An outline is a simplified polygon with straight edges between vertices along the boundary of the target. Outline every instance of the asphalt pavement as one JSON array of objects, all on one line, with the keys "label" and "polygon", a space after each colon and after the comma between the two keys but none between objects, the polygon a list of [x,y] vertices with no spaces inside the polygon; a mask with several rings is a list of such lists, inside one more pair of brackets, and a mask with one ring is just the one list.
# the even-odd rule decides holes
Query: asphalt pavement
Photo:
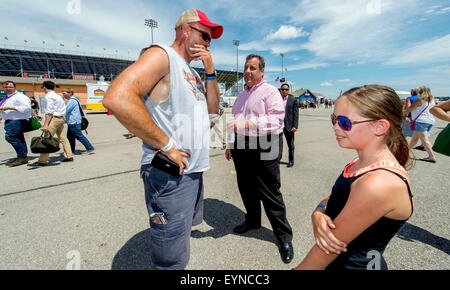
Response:
[{"label": "asphalt pavement", "polygon": [[[125,139],[126,130],[112,115],[87,113],[90,123],[87,136],[96,149],[95,155],[87,155],[79,142],[72,163],[61,163],[62,153],[51,154],[49,166],[36,168],[25,166],[10,168],[5,163],[15,157],[15,152],[4,139],[3,123],[0,127],[0,269],[146,269],[150,268],[149,225],[145,203],[143,185],[139,175],[141,154],[141,141],[137,138]],[[310,215],[319,201],[329,195],[332,186],[345,165],[357,156],[354,151],[342,149],[336,143],[329,119],[330,109],[300,110],[300,128],[295,137],[295,165],[291,169],[281,164],[281,189],[287,208],[287,215],[294,232],[295,259],[288,266],[281,261],[273,232],[263,211],[262,228],[239,236],[233,233],[232,228],[243,221],[244,209],[237,187],[233,163],[225,159],[223,150],[215,149],[210,150],[211,169],[204,174],[205,201],[204,222],[193,228],[191,236],[191,257],[187,269],[218,270],[287,270],[297,265],[314,244]],[[450,269],[449,190],[450,158],[437,153],[436,164],[420,161],[409,171],[415,203],[413,216],[388,245],[384,255],[390,268],[399,270],[422,269]],[[430,137],[432,142],[445,126],[443,121],[437,120]],[[426,157],[426,152],[413,150],[416,158]],[[26,133],[27,143],[40,132]],[[37,161],[38,154],[30,154],[31,162]],[[287,163],[287,148],[285,144],[283,161]]]}]

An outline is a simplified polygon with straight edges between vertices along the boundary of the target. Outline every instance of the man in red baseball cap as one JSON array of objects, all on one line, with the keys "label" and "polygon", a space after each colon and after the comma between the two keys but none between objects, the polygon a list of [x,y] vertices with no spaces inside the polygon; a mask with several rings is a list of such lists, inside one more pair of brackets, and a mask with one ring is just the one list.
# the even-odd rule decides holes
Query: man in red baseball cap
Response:
[{"label": "man in red baseball cap", "polygon": [[210,22],[209,18],[201,11],[197,9],[189,9],[191,10],[184,11],[181,15],[176,23],[175,28],[182,26],[183,24],[197,22],[211,28],[212,32],[211,33],[211,38],[213,39],[217,39],[221,36],[223,32],[223,28],[221,25]]},{"label": "man in red baseball cap", "polygon": [[[219,90],[212,56],[208,48],[211,44],[211,39],[218,39],[223,31],[223,27],[210,21],[204,13],[196,9],[184,11],[175,25],[176,39],[170,47],[160,44],[153,45],[144,51],[137,61],[121,73],[112,83],[103,100],[104,106],[133,134],[143,140],[143,156],[141,160],[141,176],[144,183],[146,203],[150,219],[151,247],[153,266],[157,269],[184,269],[188,264],[190,253],[190,239],[191,227],[200,224],[203,219],[203,172],[209,169],[209,156],[210,124],[208,114],[217,114],[219,110]],[[193,60],[202,61],[207,78],[204,84],[199,74],[188,64]]]}]

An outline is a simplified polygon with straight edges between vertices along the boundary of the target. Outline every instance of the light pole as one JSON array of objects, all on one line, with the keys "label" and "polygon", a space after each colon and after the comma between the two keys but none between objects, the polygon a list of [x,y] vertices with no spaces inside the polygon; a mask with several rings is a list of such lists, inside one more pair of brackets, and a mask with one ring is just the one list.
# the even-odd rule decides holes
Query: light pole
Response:
[{"label": "light pole", "polygon": [[145,26],[146,26],[150,27],[151,31],[152,41],[152,45],[153,43],[153,28],[158,28],[158,22],[152,19],[145,19]]},{"label": "light pole", "polygon": [[238,69],[238,47],[240,43],[240,41],[238,40],[233,40],[233,43],[236,47],[236,90],[238,95],[239,91],[239,87],[238,80],[239,82]]},{"label": "light pole", "polygon": [[283,61],[284,57],[284,53],[280,53],[280,55],[282,58],[282,65],[281,74],[282,72],[281,78],[283,78],[283,65],[284,67]]}]

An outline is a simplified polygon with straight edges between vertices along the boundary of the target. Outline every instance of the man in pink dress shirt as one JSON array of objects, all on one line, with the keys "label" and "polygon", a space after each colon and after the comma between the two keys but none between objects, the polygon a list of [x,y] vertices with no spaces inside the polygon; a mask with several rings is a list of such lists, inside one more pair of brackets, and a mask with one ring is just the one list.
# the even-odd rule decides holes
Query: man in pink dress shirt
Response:
[{"label": "man in pink dress shirt", "polygon": [[285,110],[283,100],[277,88],[263,81],[265,63],[264,58],[258,55],[252,54],[247,56],[244,71],[244,77],[246,84],[244,91],[239,94],[233,106],[232,112],[234,120],[227,124],[228,132],[234,133],[235,137],[234,143],[226,151],[227,160],[233,159],[236,171],[238,186],[246,211],[245,220],[242,224],[235,227],[233,231],[238,234],[242,234],[252,229],[261,228],[261,200],[275,235],[279,243],[280,254],[283,262],[290,263],[294,255],[292,244],[292,229],[286,217],[286,208],[280,190],[280,180],[279,151],[282,145],[282,138]]}]

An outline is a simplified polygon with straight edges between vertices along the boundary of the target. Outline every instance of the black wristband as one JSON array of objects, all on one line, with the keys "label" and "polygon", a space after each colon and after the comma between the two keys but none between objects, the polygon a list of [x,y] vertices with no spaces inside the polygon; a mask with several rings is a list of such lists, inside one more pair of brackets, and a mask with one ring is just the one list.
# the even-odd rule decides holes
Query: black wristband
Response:
[{"label": "black wristband", "polygon": [[216,77],[216,73],[215,72],[211,74],[207,74],[206,72],[206,77]]}]

